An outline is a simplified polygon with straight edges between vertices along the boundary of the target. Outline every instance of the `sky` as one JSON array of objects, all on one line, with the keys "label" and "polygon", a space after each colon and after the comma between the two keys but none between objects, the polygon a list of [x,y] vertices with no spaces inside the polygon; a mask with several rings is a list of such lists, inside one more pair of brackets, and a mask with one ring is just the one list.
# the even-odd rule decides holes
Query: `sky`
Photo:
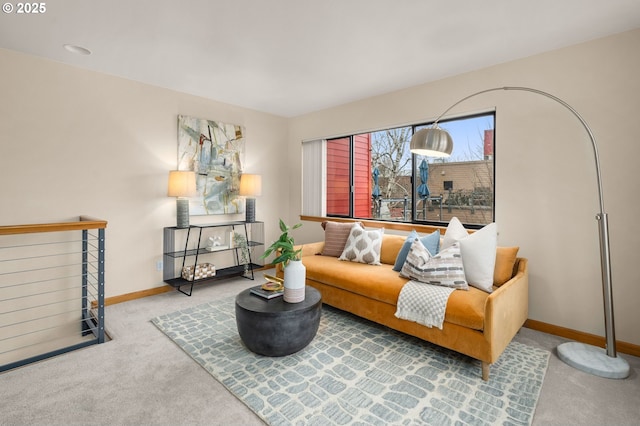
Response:
[{"label": "sky", "polygon": [[[446,162],[453,162],[482,160],[484,155],[484,130],[494,129],[494,115],[487,115],[463,119],[458,119],[438,124],[439,126],[449,132],[453,140],[454,149],[451,156],[444,160]],[[409,158],[410,154],[407,146],[403,159],[404,162],[409,168],[404,171],[410,174],[411,162]],[[431,157],[426,157],[428,163],[433,163],[442,161],[443,159]],[[420,164],[422,160],[423,156],[418,156],[416,164]],[[417,131],[427,126],[416,127]]]},{"label": "sky", "polygon": [[[454,142],[454,148],[452,154],[446,161],[451,162],[458,161],[483,160],[483,146],[484,130],[494,129],[493,115],[489,115],[440,123],[439,126],[449,132]],[[429,158],[427,162],[435,162],[440,161],[439,159]]]}]

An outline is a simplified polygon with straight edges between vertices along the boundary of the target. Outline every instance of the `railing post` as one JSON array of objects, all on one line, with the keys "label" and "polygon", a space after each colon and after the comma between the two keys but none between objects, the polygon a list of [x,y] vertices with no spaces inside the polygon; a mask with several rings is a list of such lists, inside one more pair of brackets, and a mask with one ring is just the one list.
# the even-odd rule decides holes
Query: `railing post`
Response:
[{"label": "railing post", "polygon": [[475,214],[475,206],[474,199],[475,197],[473,192],[472,191],[470,198],[469,197],[469,202],[471,214]]},{"label": "railing post", "polygon": [[406,222],[407,219],[408,201],[408,199],[407,195],[404,195],[403,213],[403,217]]},{"label": "railing post", "polygon": [[104,292],[105,282],[105,229],[101,227],[98,231],[98,316],[97,320],[98,332],[98,343],[104,343],[105,338],[104,325],[105,309],[104,302],[105,296]]},{"label": "railing post", "polygon": [[85,335],[90,332],[90,327],[89,322],[91,321],[90,312],[91,307],[89,302],[88,287],[88,230],[84,229],[82,232],[82,300],[82,334]]}]

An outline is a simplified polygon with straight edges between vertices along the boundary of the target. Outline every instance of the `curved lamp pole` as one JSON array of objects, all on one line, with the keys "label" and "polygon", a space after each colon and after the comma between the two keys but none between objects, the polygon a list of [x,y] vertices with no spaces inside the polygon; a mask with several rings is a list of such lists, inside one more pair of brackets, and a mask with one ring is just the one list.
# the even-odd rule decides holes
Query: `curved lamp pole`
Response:
[{"label": "curved lamp pole", "polygon": [[616,348],[612,292],[608,221],[608,217],[605,212],[604,205],[599,156],[597,146],[594,135],[585,121],[575,109],[559,98],[543,91],[526,87],[510,87],[506,86],[483,90],[470,95],[454,103],[439,116],[431,127],[416,132],[411,141],[411,151],[417,154],[441,157],[450,155],[453,148],[453,141],[449,134],[438,126],[439,120],[454,107],[470,98],[489,92],[505,90],[525,91],[535,93],[551,99],[559,103],[570,111],[581,123],[589,135],[593,149],[596,169],[598,194],[600,211],[595,215],[598,221],[605,323],[606,353],[600,348],[576,342],[561,343],[557,348],[559,358],[569,365],[586,372],[603,377],[620,379],[628,377],[630,371],[628,363],[622,358],[617,357]]}]

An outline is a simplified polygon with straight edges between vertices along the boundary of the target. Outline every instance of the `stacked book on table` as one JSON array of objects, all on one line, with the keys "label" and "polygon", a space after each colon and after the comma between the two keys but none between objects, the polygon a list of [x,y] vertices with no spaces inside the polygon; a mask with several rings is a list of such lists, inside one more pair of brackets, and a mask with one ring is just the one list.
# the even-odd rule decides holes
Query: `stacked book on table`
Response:
[{"label": "stacked book on table", "polygon": [[264,284],[253,287],[250,290],[251,294],[261,297],[265,299],[271,299],[279,297],[283,295],[284,291],[283,280],[277,277],[265,274],[264,276],[267,281]]}]

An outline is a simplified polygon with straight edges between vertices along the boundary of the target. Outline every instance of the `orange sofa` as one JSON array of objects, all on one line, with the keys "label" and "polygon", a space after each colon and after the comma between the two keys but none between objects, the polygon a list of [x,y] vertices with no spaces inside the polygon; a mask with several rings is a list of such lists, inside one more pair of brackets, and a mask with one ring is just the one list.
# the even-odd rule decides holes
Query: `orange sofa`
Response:
[{"label": "orange sofa", "polygon": [[510,279],[498,287],[490,294],[473,287],[467,291],[457,290],[452,293],[447,303],[443,328],[430,328],[418,323],[397,318],[394,314],[400,291],[408,279],[400,277],[399,273],[392,270],[396,257],[406,238],[399,235],[384,235],[380,253],[381,266],[340,260],[336,257],[322,256],[324,241],[303,245],[302,261],[306,268],[306,283],[320,291],[324,303],[394,329],[480,360],[482,364],[482,379],[489,380],[490,365],[496,361],[528,317],[528,278],[527,259],[516,258]]}]

